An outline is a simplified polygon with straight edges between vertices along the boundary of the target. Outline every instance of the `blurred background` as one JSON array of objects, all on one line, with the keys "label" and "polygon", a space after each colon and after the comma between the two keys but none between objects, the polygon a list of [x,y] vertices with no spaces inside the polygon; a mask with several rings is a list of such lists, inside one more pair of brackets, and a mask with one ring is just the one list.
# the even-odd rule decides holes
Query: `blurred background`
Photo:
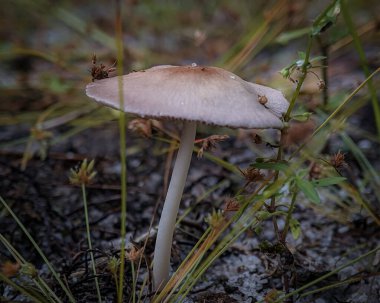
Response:
[{"label": "blurred background", "polygon": [[[79,104],[87,100],[82,89],[91,79],[92,55],[96,54],[98,61],[108,67],[116,63],[115,23],[116,10],[122,9],[124,60],[124,73],[161,64],[184,65],[194,63],[220,66],[236,73],[246,80],[267,84],[282,90],[289,96],[295,87],[294,83],[281,77],[279,71],[296,60],[298,51],[305,51],[308,26],[330,1],[241,1],[237,2],[225,1],[82,1],[15,0],[1,2],[0,19],[0,86],[2,90],[0,109],[1,126],[13,123],[7,113],[18,112],[25,105],[19,97],[26,97],[29,101],[26,109],[58,102]],[[327,63],[332,67],[327,70],[329,80],[328,87],[330,93],[345,89],[351,89],[365,77],[360,67],[360,60],[354,48],[348,28],[342,18],[336,18],[336,24],[320,35],[313,48],[312,55],[328,55]],[[380,5],[378,1],[348,1],[354,23],[363,45],[371,69],[379,65],[379,23],[378,14]],[[318,88],[318,80],[312,75],[302,89],[318,95],[310,97],[318,103],[322,97]],[[35,118],[28,116],[18,122],[32,122]],[[0,136],[1,141],[12,139],[2,132]]]},{"label": "blurred background", "polygon": [[[200,64],[222,66],[250,79],[264,77],[271,76],[297,57],[296,52],[305,48],[305,30],[330,1],[241,1],[237,2],[225,1],[131,1],[120,1],[122,9],[123,35],[123,43],[125,50],[125,72],[136,70],[159,64],[174,64],[181,65],[196,62]],[[96,53],[99,60],[108,65],[114,64],[116,59],[115,28],[116,1],[48,1],[42,0],[30,1],[17,0],[13,1],[2,1],[0,16],[1,60],[2,64],[0,82],[2,87],[15,87],[19,84],[55,90],[67,91],[78,84],[78,79],[84,79],[88,75],[92,54]],[[349,1],[349,6],[363,43],[367,51],[369,62],[375,67],[378,62],[378,17],[379,5],[378,1]],[[321,36],[321,46],[329,45],[331,57],[344,56],[353,48],[348,39],[348,29],[339,17],[338,24]],[[356,60],[350,61],[349,68],[355,68]],[[321,54],[317,44],[314,48],[314,53]],[[334,73],[344,75],[343,71]]]},{"label": "blurred background", "polygon": [[[114,66],[116,62],[115,22],[117,10],[121,10],[122,17],[124,56],[124,73],[162,64],[186,65],[194,62],[203,65],[216,65],[227,69],[250,81],[264,84],[282,90],[289,99],[295,87],[295,83],[282,77],[279,71],[297,61],[299,51],[305,52],[308,30],[313,21],[330,2],[326,1],[187,1],[76,1],[16,0],[1,2],[0,19],[0,121],[2,146],[18,146],[38,119],[38,111],[55,105],[49,112],[49,116],[59,116],[80,109],[78,113],[57,124],[69,126],[79,116],[94,109],[84,93],[84,87],[91,79],[92,56],[96,53],[97,65],[104,64],[106,68]],[[341,16],[335,16],[317,38],[312,49],[312,56],[326,56],[324,60],[317,63],[313,74],[309,74],[302,88],[303,97],[299,103],[310,109],[327,102],[331,96],[340,97],[357,86],[366,77],[347,25]],[[378,1],[349,1],[348,5],[353,23],[364,49],[370,71],[374,70],[380,63]],[[375,130],[374,118],[369,106],[363,116],[367,119],[364,127],[369,130]],[[100,116],[95,116],[88,123],[93,125]],[[326,81],[324,90],[320,86],[320,80]],[[81,131],[80,126],[76,125],[76,132]],[[102,115],[100,125],[106,120]],[[57,137],[54,143],[62,142]],[[317,68],[327,65],[331,68]],[[17,129],[9,127],[17,125]]]}]

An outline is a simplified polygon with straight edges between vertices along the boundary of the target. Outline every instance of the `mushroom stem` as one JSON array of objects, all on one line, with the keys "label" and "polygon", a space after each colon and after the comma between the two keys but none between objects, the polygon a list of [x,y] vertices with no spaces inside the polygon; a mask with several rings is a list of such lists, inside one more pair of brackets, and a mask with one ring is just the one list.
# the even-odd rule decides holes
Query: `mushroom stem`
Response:
[{"label": "mushroom stem", "polygon": [[153,276],[155,289],[157,290],[162,288],[168,280],[169,276],[171,249],[174,230],[180,202],[183,192],[188,171],[192,155],[196,130],[196,122],[186,122],[185,120],[182,132],[180,144],[173,170],[172,175],[163,208],[158,228],[153,261]]}]

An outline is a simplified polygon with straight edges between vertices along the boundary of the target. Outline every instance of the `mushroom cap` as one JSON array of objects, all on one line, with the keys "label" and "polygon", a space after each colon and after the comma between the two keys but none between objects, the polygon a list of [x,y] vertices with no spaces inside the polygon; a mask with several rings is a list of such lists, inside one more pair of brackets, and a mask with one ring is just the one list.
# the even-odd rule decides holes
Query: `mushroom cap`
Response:
[{"label": "mushroom cap", "polygon": [[161,118],[169,118],[193,121],[200,121],[205,123],[236,128],[283,128],[283,123],[281,118],[288,108],[288,102],[280,91],[264,86],[247,82],[229,71],[216,67],[199,66],[193,64],[189,66],[179,66],[163,65],[121,76],[124,104],[124,108],[120,108],[119,94],[118,90],[119,84],[118,77],[102,79],[88,84],[86,88],[86,95],[107,106],[144,117]]}]

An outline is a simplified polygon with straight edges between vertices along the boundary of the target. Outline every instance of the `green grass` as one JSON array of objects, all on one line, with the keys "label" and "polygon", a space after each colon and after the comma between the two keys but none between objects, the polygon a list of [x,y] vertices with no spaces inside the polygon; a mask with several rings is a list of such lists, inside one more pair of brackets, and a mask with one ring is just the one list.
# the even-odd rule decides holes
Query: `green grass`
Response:
[{"label": "green grass", "polygon": [[[126,143],[126,121],[124,113],[119,113],[120,151],[121,173],[121,205],[120,212],[121,210],[120,233],[121,240],[120,249],[120,261],[118,295],[117,302],[122,303],[123,299],[124,278],[125,264],[126,223],[127,199],[127,188]],[[122,8],[121,1],[117,1],[115,27],[116,35],[115,39],[117,52],[117,72],[118,76],[123,75],[123,65],[124,59],[123,52],[124,50],[122,40]],[[122,85],[122,77],[119,77],[118,85],[119,89],[119,96],[120,108],[124,108],[124,103]]]},{"label": "green grass", "polygon": [[5,209],[6,209],[16,222],[18,226],[23,232],[27,237],[33,246],[36,251],[40,256],[43,260],[58,283],[66,295],[69,302],[73,303],[76,301],[75,300],[71,292],[60,277],[39,246],[35,241],[28,231],[27,229],[8,205],[4,199],[0,196],[0,201]]},{"label": "green grass", "polygon": [[[353,40],[354,45],[359,57],[363,72],[366,78],[369,78],[371,73],[369,68],[368,61],[358,34],[353,20],[346,0],[341,0],[342,15],[348,28]],[[375,86],[374,85],[372,79],[369,79],[367,83],[370,92],[371,102],[375,120],[378,136],[380,136],[380,107]]]}]

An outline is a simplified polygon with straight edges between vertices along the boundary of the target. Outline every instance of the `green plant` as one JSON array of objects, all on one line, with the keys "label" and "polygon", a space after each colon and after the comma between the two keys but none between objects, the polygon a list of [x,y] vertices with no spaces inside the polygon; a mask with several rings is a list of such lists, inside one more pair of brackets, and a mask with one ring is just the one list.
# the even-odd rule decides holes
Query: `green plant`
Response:
[{"label": "green plant", "polygon": [[[30,234],[27,229],[19,219],[8,205],[4,199],[0,196],[0,201],[9,214],[11,215],[16,222],[19,227],[28,238],[29,240],[32,244],[34,248],[44,261],[45,263],[48,267],[53,276],[56,280],[64,292],[67,296],[69,302],[74,303],[75,303],[75,300],[71,292],[62,280],[59,275],[54,268],[33,238]],[[10,280],[4,277],[3,278],[6,282]],[[18,287],[16,288],[23,292],[21,288]],[[13,282],[12,285],[14,285]]]},{"label": "green plant", "polygon": [[91,237],[87,201],[86,186],[92,183],[95,176],[96,176],[96,172],[94,170],[94,166],[95,162],[93,160],[88,163],[86,158],[77,170],[72,169],[69,179],[71,184],[80,186],[82,191],[82,195],[86,227],[87,241],[90,253],[92,269],[93,271],[97,294],[98,302],[101,303],[102,301],[96,267],[93,251]]}]

